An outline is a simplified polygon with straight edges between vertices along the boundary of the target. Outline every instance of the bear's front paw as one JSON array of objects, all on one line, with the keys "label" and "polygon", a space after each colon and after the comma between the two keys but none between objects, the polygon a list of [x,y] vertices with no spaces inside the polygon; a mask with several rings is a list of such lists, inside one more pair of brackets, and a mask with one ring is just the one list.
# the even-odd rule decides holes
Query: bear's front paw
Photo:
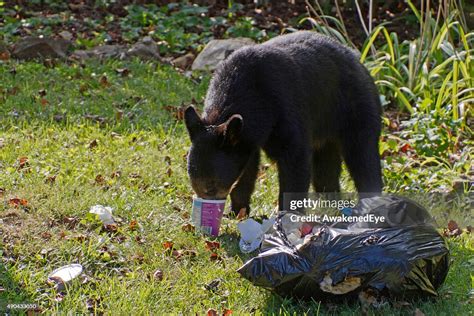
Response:
[{"label": "bear's front paw", "polygon": [[249,211],[250,211],[250,207],[248,206],[240,206],[232,205],[231,207],[230,216],[240,220],[245,218],[248,217]]}]

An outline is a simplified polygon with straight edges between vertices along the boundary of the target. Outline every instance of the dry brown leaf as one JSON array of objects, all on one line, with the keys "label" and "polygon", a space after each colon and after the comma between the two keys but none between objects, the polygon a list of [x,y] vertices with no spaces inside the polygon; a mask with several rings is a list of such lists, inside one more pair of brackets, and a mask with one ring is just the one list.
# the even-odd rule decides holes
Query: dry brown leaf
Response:
[{"label": "dry brown leaf", "polygon": [[210,308],[209,308],[207,312],[207,316],[216,316],[218,315],[217,310]]},{"label": "dry brown leaf", "polygon": [[206,243],[205,248],[208,250],[212,251],[220,248],[220,243],[216,241],[210,241],[206,240],[205,243],[205,245]]},{"label": "dry brown leaf", "polygon": [[12,198],[9,200],[9,204],[12,208],[13,207],[17,208],[21,206],[24,207],[28,206],[28,201],[25,199],[16,198]]},{"label": "dry brown leaf", "polygon": [[98,146],[98,141],[99,140],[95,139],[93,140],[88,144],[88,148],[91,149],[92,149]]},{"label": "dry brown leaf", "polygon": [[153,275],[153,279],[158,281],[162,281],[163,279],[163,271],[159,269],[155,271]]},{"label": "dry brown leaf", "polygon": [[100,85],[104,88],[109,87],[111,85],[106,75],[102,75],[104,76],[101,76],[100,81],[99,79]]},{"label": "dry brown leaf", "polygon": [[129,224],[129,226],[130,230],[134,231],[135,230],[138,228],[138,222],[136,220],[132,220]]},{"label": "dry brown leaf", "polygon": [[188,223],[187,224],[183,224],[181,228],[183,230],[181,231],[188,232],[193,232],[195,231],[195,227],[192,224]]}]

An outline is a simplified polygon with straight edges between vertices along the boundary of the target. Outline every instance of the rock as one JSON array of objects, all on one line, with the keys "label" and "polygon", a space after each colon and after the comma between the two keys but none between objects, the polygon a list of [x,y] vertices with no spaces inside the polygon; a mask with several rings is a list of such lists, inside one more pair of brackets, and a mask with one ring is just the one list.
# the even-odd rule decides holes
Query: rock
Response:
[{"label": "rock", "polygon": [[61,31],[58,35],[62,38],[69,41],[72,40],[73,36],[73,34],[71,32],[67,31]]},{"label": "rock", "polygon": [[238,49],[244,46],[256,44],[253,40],[249,38],[233,38],[235,39],[212,40],[207,44],[203,50],[197,57],[194,61],[192,65],[192,70],[212,70],[216,69],[219,63],[226,58],[229,54]]},{"label": "rock", "polygon": [[97,47],[90,50],[76,50],[71,56],[71,58],[76,59],[81,59],[96,58],[101,59],[120,58],[120,59],[124,58],[126,51],[126,47],[122,45],[103,45]]},{"label": "rock", "polygon": [[68,50],[71,45],[71,42],[63,39],[56,39],[48,37],[42,38],[28,37],[21,40],[15,44],[12,54],[13,57],[20,59],[47,58],[66,58]]},{"label": "rock", "polygon": [[190,53],[188,53],[173,60],[172,59],[172,64],[177,67],[182,69],[186,69],[190,67],[193,62],[194,58],[195,58],[194,54]]},{"label": "rock", "polygon": [[150,60],[153,59],[160,59],[158,46],[152,38],[147,36],[140,41],[134,44],[126,53],[126,57],[138,57],[141,59],[146,59]]}]

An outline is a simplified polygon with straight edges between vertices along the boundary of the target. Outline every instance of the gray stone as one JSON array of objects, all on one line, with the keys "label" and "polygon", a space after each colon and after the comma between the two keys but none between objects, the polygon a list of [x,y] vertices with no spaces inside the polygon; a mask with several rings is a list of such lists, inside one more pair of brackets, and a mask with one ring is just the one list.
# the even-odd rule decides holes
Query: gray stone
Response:
[{"label": "gray stone", "polygon": [[173,60],[172,59],[172,64],[177,67],[182,69],[186,69],[190,67],[193,62],[194,58],[195,58],[194,54],[190,53],[188,53]]},{"label": "gray stone", "polygon": [[67,56],[68,50],[71,45],[71,42],[63,39],[57,39],[46,37],[44,38],[28,37],[21,40],[15,44],[12,52],[12,56],[19,59],[47,58],[66,58]]},{"label": "gray stone", "polygon": [[156,59],[160,59],[159,51],[158,46],[154,40],[151,37],[147,36],[140,41],[131,46],[131,47],[126,53],[126,57],[138,57],[141,59],[151,60]]},{"label": "gray stone", "polygon": [[197,57],[194,61],[192,65],[192,70],[212,70],[216,69],[219,63],[226,58],[229,54],[238,49],[242,47],[255,44],[253,40],[249,38],[234,38],[232,39],[216,40],[212,40],[207,44],[203,50]]},{"label": "gray stone", "polygon": [[69,41],[72,40],[73,36],[73,34],[71,32],[67,31],[61,31],[58,35],[62,37],[64,39]]},{"label": "gray stone", "polygon": [[90,58],[105,59],[118,58],[120,59],[124,58],[126,51],[126,47],[122,45],[102,45],[89,50],[76,50],[71,56],[71,58],[76,59],[86,59]]}]

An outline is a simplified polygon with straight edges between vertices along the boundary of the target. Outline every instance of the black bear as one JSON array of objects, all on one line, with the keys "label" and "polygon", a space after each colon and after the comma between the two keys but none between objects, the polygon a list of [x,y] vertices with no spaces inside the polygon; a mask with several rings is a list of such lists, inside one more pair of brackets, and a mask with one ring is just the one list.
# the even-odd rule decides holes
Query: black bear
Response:
[{"label": "black bear", "polygon": [[185,121],[192,143],[188,157],[188,171],[193,188],[199,197],[211,199],[225,198],[230,192],[232,212],[237,212],[242,208],[248,208],[259,168],[260,148],[277,163],[279,178],[279,202],[281,208],[284,192],[307,192],[311,181],[316,192],[338,192],[342,158],[344,159],[359,193],[376,193],[382,190],[382,181],[378,141],[381,130],[381,106],[376,86],[368,71],[359,61],[357,54],[350,49],[327,37],[310,31],[301,31],[290,34],[279,36],[262,44],[244,47],[233,52],[217,69],[211,81],[207,94],[202,116],[198,115],[193,107],[188,107],[185,112]]}]

